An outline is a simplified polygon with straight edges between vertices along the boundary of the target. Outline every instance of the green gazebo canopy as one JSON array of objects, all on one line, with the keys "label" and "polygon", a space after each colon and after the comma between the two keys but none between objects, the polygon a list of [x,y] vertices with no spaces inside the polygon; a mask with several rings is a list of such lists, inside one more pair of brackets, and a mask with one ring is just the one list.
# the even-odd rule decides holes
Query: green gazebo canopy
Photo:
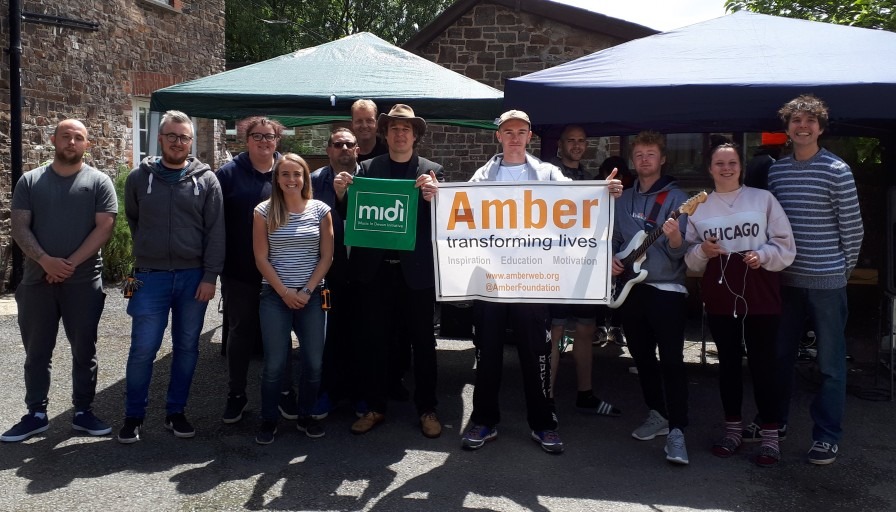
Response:
[{"label": "green gazebo canopy", "polygon": [[407,103],[428,122],[494,128],[493,120],[502,112],[503,93],[393,45],[369,33],[362,32],[332,42],[301,50],[265,61],[157,90],[151,96],[152,111],[180,110],[192,116],[215,119],[238,119],[254,115],[264,115],[278,118],[288,126],[319,124],[349,119],[350,105],[359,98],[372,99],[383,113],[396,103]]}]

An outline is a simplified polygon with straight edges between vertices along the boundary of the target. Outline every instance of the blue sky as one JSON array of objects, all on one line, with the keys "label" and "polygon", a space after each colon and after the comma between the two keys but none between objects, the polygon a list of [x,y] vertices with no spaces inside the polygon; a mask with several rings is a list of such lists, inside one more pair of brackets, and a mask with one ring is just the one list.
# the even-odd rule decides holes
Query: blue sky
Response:
[{"label": "blue sky", "polygon": [[553,0],[558,2],[576,6],[642,25],[662,31],[666,31],[719,17],[725,15],[724,0]]}]

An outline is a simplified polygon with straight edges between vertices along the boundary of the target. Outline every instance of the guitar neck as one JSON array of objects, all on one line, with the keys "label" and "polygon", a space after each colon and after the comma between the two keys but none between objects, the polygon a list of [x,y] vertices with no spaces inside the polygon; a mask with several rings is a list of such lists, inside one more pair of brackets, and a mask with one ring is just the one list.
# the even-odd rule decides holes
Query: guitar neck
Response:
[{"label": "guitar neck", "polygon": [[[663,234],[662,224],[651,231],[647,237],[637,249],[631,253],[623,260],[623,264],[627,266],[638,260],[657,239]],[[677,220],[680,215],[680,210],[676,210],[672,212],[671,217],[673,220]]]}]

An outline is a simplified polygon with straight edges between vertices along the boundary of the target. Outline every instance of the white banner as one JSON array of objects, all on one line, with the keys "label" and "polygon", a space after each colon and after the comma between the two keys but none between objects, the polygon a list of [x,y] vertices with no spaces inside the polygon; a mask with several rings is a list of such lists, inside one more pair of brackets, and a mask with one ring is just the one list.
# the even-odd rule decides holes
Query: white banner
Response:
[{"label": "white banner", "polygon": [[437,301],[455,301],[477,299],[491,301],[605,304],[609,301],[611,286],[613,203],[606,181],[555,182],[551,181],[442,183],[433,205],[433,235]]}]

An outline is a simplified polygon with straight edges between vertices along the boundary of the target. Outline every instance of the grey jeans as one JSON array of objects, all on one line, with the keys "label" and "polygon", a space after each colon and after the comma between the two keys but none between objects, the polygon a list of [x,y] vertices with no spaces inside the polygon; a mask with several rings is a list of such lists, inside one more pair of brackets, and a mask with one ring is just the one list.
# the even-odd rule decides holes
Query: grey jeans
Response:
[{"label": "grey jeans", "polygon": [[47,283],[20,285],[15,294],[18,310],[18,321],[26,354],[24,369],[26,392],[25,401],[29,411],[45,412],[47,408],[52,356],[56,343],[60,317],[70,345],[72,356],[72,402],[76,411],[89,411],[95,395],[98,365],[96,350],[98,323],[104,308],[105,295],[100,278],[88,282],[51,284]]}]

